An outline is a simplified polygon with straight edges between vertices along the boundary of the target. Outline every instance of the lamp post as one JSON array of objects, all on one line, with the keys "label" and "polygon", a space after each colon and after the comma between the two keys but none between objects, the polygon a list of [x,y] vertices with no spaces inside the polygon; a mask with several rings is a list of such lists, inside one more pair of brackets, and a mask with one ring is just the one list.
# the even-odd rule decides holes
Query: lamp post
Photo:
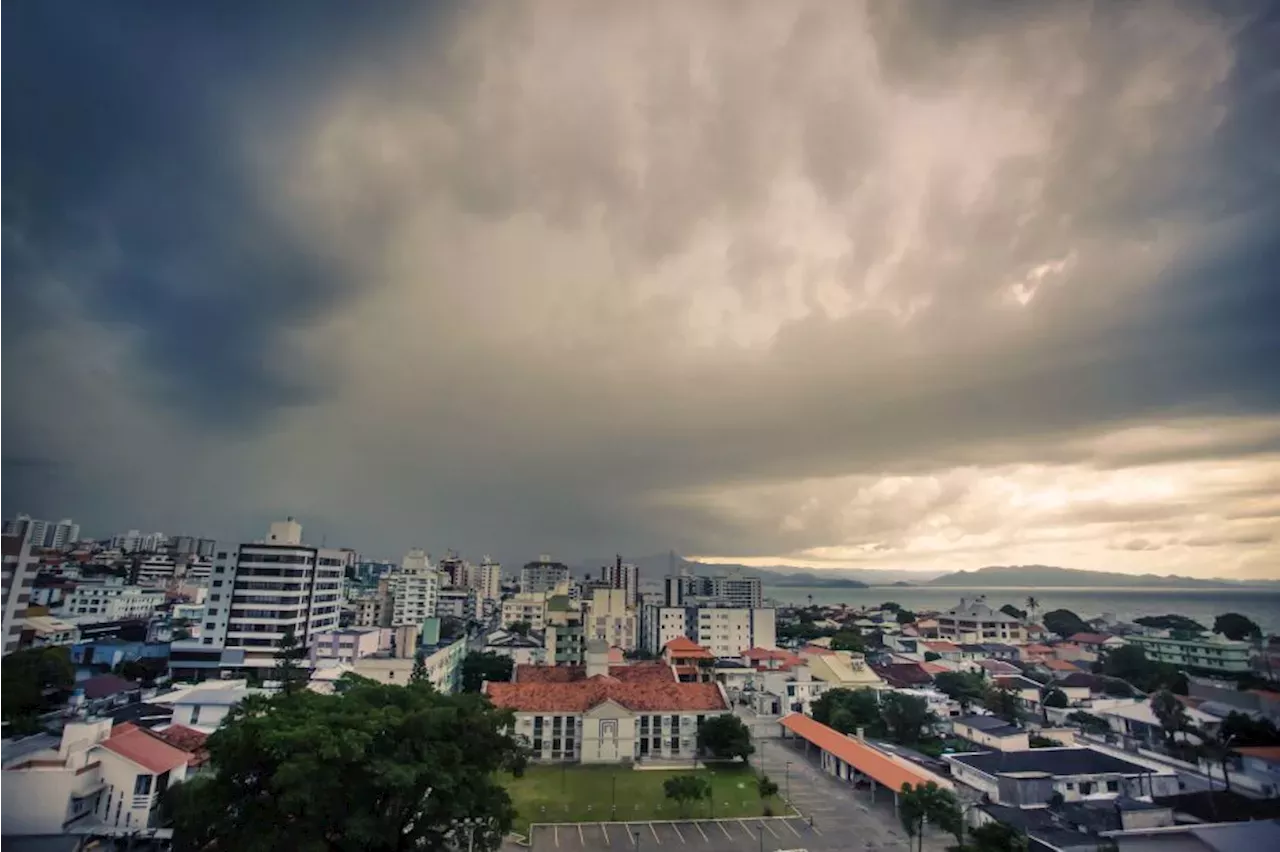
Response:
[{"label": "lamp post", "polygon": [[639,852],[639,848],[642,839],[640,830],[633,831],[634,845],[637,852]]},{"label": "lamp post", "polygon": [[611,818],[616,815],[616,769],[611,775]]},{"label": "lamp post", "polygon": [[785,797],[788,805],[790,805],[789,778],[790,770],[792,762],[788,760],[785,765]]}]

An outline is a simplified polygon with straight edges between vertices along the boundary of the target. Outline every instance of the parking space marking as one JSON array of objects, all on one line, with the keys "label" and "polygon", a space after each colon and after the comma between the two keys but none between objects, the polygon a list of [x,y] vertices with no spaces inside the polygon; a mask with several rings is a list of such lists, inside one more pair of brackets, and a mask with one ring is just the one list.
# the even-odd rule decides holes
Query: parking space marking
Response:
[{"label": "parking space marking", "polygon": [[695,827],[702,836],[704,841],[710,843],[709,839],[706,834],[703,830],[699,822],[693,822]]},{"label": "parking space marking", "polygon": [[579,832],[580,843],[585,850],[586,843],[584,834],[582,824],[578,824],[578,834]]},{"label": "parking space marking", "polygon": [[815,826],[811,821],[809,825],[810,830],[822,837],[823,832],[817,829],[816,824]]},{"label": "parking space marking", "polygon": [[776,838],[779,836],[769,826],[767,822],[761,819],[760,825],[769,832],[772,836]]},{"label": "parking space marking", "polygon": [[750,830],[746,824],[743,820],[740,819],[737,821],[749,838],[753,840],[756,839],[754,834]]},{"label": "parking space marking", "polygon": [[624,824],[626,832],[633,846],[638,846],[638,842],[639,832],[637,831],[633,833],[630,824]]},{"label": "parking space marking", "polygon": [[556,847],[559,848],[558,827],[559,826],[553,825],[553,834]]},{"label": "parking space marking", "polygon": [[723,822],[717,822],[716,824],[720,827],[726,838],[732,840],[732,837],[729,833]]},{"label": "parking space marking", "polygon": [[801,837],[801,833],[793,826],[791,820],[785,820],[783,823],[786,827],[790,829],[796,837]]},{"label": "parking space marking", "polygon": [[651,822],[648,824],[650,828],[656,843],[661,846],[661,841],[656,830],[655,824]]},{"label": "parking space marking", "polygon": [[685,841],[683,835],[680,831],[676,823],[672,822],[671,827],[675,832],[683,844]]},{"label": "parking space marking", "polygon": [[600,827],[603,833],[605,842],[606,845],[610,845],[610,840],[606,825],[604,823],[600,823]]}]

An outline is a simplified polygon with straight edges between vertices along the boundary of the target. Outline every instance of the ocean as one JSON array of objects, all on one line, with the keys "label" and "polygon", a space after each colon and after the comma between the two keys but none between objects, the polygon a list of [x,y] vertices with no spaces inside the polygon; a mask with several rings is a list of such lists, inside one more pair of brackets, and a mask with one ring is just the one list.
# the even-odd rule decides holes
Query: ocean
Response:
[{"label": "ocean", "polygon": [[1280,588],[1254,587],[1211,589],[1157,589],[1134,587],[1087,589],[1077,587],[1037,588],[1014,587],[882,586],[866,588],[790,587],[764,586],[765,598],[779,603],[806,605],[811,597],[814,604],[830,605],[843,603],[851,607],[875,606],[892,600],[911,610],[944,610],[955,606],[962,597],[970,599],[984,594],[995,609],[1009,602],[1025,610],[1027,596],[1035,596],[1042,612],[1065,607],[1086,619],[1109,613],[1126,622],[1140,616],[1176,613],[1190,617],[1211,629],[1215,616],[1228,612],[1238,612],[1252,619],[1268,634],[1280,634]]}]

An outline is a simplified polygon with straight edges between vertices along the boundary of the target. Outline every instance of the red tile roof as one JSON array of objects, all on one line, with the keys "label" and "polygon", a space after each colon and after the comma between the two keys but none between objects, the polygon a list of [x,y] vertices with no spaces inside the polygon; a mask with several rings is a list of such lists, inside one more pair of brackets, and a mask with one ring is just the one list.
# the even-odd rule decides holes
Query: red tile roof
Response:
[{"label": "red tile roof", "polygon": [[1109,634],[1087,632],[1083,632],[1072,635],[1068,640],[1080,644],[1085,644],[1100,645],[1113,637]]},{"label": "red tile roof", "polygon": [[188,766],[197,767],[203,765],[209,759],[209,753],[205,745],[208,734],[180,724],[173,724],[162,730],[149,732],[172,746],[188,753]]},{"label": "red tile roof", "polygon": [[669,681],[675,681],[676,678],[671,666],[663,662],[645,662],[628,665],[614,666],[609,666],[609,676],[620,681],[636,683],[640,682]]},{"label": "red tile roof", "polygon": [[526,712],[585,712],[609,699],[631,710],[644,712],[725,711],[728,707],[717,683],[686,683],[654,680],[628,683],[611,677],[596,677],[573,683],[488,683],[485,690],[493,704],[499,707]]},{"label": "red tile roof", "polygon": [[907,688],[925,685],[932,682],[932,676],[917,663],[893,663],[885,665],[872,665],[871,668],[890,685],[899,688]]},{"label": "red tile roof", "polygon": [[938,652],[955,652],[960,650],[959,646],[949,641],[943,640],[930,640],[922,643],[927,650]]},{"label": "red tile roof", "polygon": [[1029,644],[1024,647],[1024,651],[1028,653],[1036,653],[1038,654],[1051,653],[1053,649],[1049,646],[1041,644]]},{"label": "red tile roof", "polygon": [[1270,763],[1280,763],[1280,746],[1260,746],[1256,747],[1238,747],[1234,750],[1243,755],[1258,758]]},{"label": "red tile roof", "polygon": [[175,747],[146,731],[130,723],[124,723],[114,727],[110,736],[102,742],[101,746],[155,774],[160,774],[188,763],[189,756],[187,752]]},{"label": "red tile roof", "polygon": [[701,646],[684,636],[679,636],[669,641],[664,647],[664,652],[671,656],[677,656],[683,658],[713,658],[713,654],[707,649]]},{"label": "red tile roof", "polygon": [[91,700],[104,698],[121,693],[139,689],[139,684],[109,673],[89,678],[76,686],[84,690],[85,698]]},{"label": "red tile roof", "polygon": [[[527,664],[520,664],[515,667],[513,681],[522,684],[563,684],[581,682],[587,680],[586,667],[579,665],[568,665],[554,666]],[[621,665],[611,665],[608,670],[610,677],[624,682],[675,681],[675,676],[667,663],[659,661]]]},{"label": "red tile roof", "polygon": [[842,734],[801,713],[791,713],[780,720],[780,724],[795,734],[833,755],[896,792],[901,790],[904,784],[918,785],[934,780],[941,786],[951,787],[949,782],[897,761],[867,744]]},{"label": "red tile roof", "polygon": [[1079,667],[1068,661],[1055,659],[1049,659],[1040,664],[1053,671],[1072,672],[1080,671]]},{"label": "red tile roof", "polygon": [[928,674],[933,675],[951,671],[952,670],[933,662],[927,661],[919,664],[922,669]]}]

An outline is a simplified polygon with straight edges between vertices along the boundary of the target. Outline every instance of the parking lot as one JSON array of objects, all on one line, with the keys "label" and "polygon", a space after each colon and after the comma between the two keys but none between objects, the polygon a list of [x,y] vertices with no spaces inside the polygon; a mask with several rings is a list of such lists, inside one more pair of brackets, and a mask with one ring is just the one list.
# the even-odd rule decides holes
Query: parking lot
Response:
[{"label": "parking lot", "polygon": [[601,850],[635,850],[663,848],[704,852],[736,852],[740,850],[822,850],[848,848],[843,845],[824,842],[824,835],[800,818],[744,818],[740,819],[692,820],[661,822],[623,822],[539,825],[534,826],[531,840],[533,852],[597,852]]}]

